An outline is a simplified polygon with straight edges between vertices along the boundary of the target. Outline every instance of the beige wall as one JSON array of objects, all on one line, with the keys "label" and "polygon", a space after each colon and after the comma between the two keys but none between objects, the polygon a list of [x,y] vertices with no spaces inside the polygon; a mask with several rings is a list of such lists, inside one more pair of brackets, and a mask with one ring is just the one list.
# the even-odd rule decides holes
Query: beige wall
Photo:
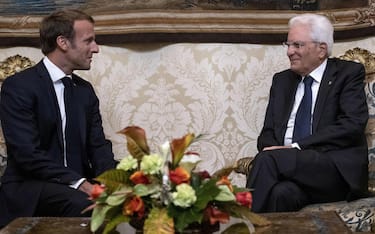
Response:
[{"label": "beige wall", "polygon": [[[128,125],[139,125],[146,130],[152,150],[156,150],[157,146],[172,138],[179,137],[188,132],[207,135],[192,147],[201,153],[202,161],[199,167],[212,173],[217,169],[233,163],[239,158],[256,154],[256,138],[262,126],[272,74],[289,67],[285,49],[278,45],[233,44],[219,44],[215,43],[199,44],[180,43],[178,44],[136,44],[114,47],[101,45],[99,54],[95,56],[91,71],[76,71],[82,76],[92,82],[101,101],[101,110],[106,134],[113,143],[115,155],[119,159],[127,155],[124,136],[115,133]],[[375,52],[375,37],[336,43],[333,52],[334,56],[343,54],[349,48],[360,47]],[[20,47],[0,48],[0,61],[15,54],[26,56],[37,62],[43,57],[38,48]],[[232,175],[233,183],[244,186],[245,178],[240,175]]]}]

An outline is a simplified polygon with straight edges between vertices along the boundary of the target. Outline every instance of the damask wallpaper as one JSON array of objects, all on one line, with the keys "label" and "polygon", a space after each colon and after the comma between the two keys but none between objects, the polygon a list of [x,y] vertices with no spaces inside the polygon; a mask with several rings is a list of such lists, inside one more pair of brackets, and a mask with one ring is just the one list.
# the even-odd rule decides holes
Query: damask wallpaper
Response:
[{"label": "damask wallpaper", "polygon": [[[205,135],[202,139],[191,147],[201,153],[202,161],[198,167],[212,173],[219,168],[233,164],[238,158],[256,155],[256,140],[262,126],[272,77],[274,73],[289,67],[286,51],[281,45],[229,44],[209,43],[205,44],[134,44],[115,47],[100,45],[100,53],[94,56],[91,71],[76,71],[83,77],[92,82],[99,98],[105,133],[113,144],[113,149],[117,159],[127,156],[125,137],[116,132],[129,125],[138,125],[145,128],[151,149],[156,150],[159,145],[170,139],[183,136],[187,131]],[[28,57],[36,63],[43,57],[38,48],[24,47],[0,48],[0,61],[16,54]],[[336,43],[333,52],[334,56],[343,54],[348,49],[359,47],[375,52],[375,36],[355,41]],[[245,185],[245,176],[232,174],[232,180],[235,184]]]}]

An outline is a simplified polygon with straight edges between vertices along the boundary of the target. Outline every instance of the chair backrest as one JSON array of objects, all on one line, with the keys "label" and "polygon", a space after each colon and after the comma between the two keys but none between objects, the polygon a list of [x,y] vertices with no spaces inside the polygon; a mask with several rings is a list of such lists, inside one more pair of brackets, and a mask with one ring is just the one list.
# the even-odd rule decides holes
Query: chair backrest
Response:
[{"label": "chair backrest", "polygon": [[[6,77],[10,76],[31,66],[35,64],[34,62],[29,59],[29,58],[18,55],[14,55],[14,56],[9,57],[0,63],[0,88],[2,83],[6,78]],[[5,142],[2,131],[2,129],[0,126],[0,178],[3,173],[5,169],[6,165],[6,149]]]},{"label": "chair backrest", "polygon": [[365,67],[366,72],[365,89],[366,94],[367,98],[367,102],[369,111],[369,120],[366,129],[366,135],[368,144],[369,154],[369,184],[368,184],[370,192],[375,193],[375,54],[367,50],[356,47],[356,48],[346,51],[344,55],[339,57],[346,60],[354,61],[362,63]]}]

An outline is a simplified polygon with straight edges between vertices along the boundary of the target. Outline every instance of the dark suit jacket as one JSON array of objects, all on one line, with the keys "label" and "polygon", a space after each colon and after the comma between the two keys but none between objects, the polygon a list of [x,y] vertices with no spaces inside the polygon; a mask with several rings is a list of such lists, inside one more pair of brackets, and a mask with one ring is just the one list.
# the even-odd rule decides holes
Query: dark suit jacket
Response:
[{"label": "dark suit jacket", "polygon": [[[6,171],[2,177],[2,188],[0,193],[6,193],[6,202],[11,215],[24,216],[32,216],[44,181],[69,185],[73,182],[83,177],[90,179],[111,168],[115,167],[116,163],[112,151],[111,143],[105,139],[102,126],[102,122],[99,110],[99,101],[90,83],[73,74],[73,80],[79,90],[79,97],[76,101],[78,108],[78,119],[80,128],[81,138],[77,144],[81,144],[83,150],[81,154],[84,171],[82,175],[63,165],[63,142],[61,120],[58,104],[52,81],[42,61],[35,66],[6,79],[2,85],[0,105],[0,117],[7,148],[8,158]],[[4,215],[2,209],[0,216]]]},{"label": "dark suit jacket", "polygon": [[[337,58],[329,59],[322,79],[317,98],[313,114],[312,135],[298,142],[299,146],[303,149],[312,149],[325,154],[332,159],[343,177],[350,187],[351,192],[348,197],[355,196],[360,196],[367,191],[368,173],[368,155],[366,139],[364,133],[368,118],[368,112],[364,87],[365,70],[362,64],[336,59]],[[283,145],[288,120],[291,112],[298,83],[300,82],[301,77],[290,70],[285,71],[275,74],[270,92],[270,98],[266,113],[264,126],[258,139],[258,150],[261,151],[265,146]]]}]

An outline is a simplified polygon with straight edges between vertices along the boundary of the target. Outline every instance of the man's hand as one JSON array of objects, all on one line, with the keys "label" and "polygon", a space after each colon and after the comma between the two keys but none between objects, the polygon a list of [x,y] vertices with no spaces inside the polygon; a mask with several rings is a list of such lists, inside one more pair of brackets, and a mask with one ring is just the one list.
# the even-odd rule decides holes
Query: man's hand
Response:
[{"label": "man's hand", "polygon": [[92,184],[86,180],[77,188],[80,190],[84,192],[90,196],[91,196],[91,193],[93,188],[93,184]]},{"label": "man's hand", "polygon": [[263,151],[273,150],[280,149],[288,149],[293,147],[290,145],[286,146],[272,146],[263,148]]}]

